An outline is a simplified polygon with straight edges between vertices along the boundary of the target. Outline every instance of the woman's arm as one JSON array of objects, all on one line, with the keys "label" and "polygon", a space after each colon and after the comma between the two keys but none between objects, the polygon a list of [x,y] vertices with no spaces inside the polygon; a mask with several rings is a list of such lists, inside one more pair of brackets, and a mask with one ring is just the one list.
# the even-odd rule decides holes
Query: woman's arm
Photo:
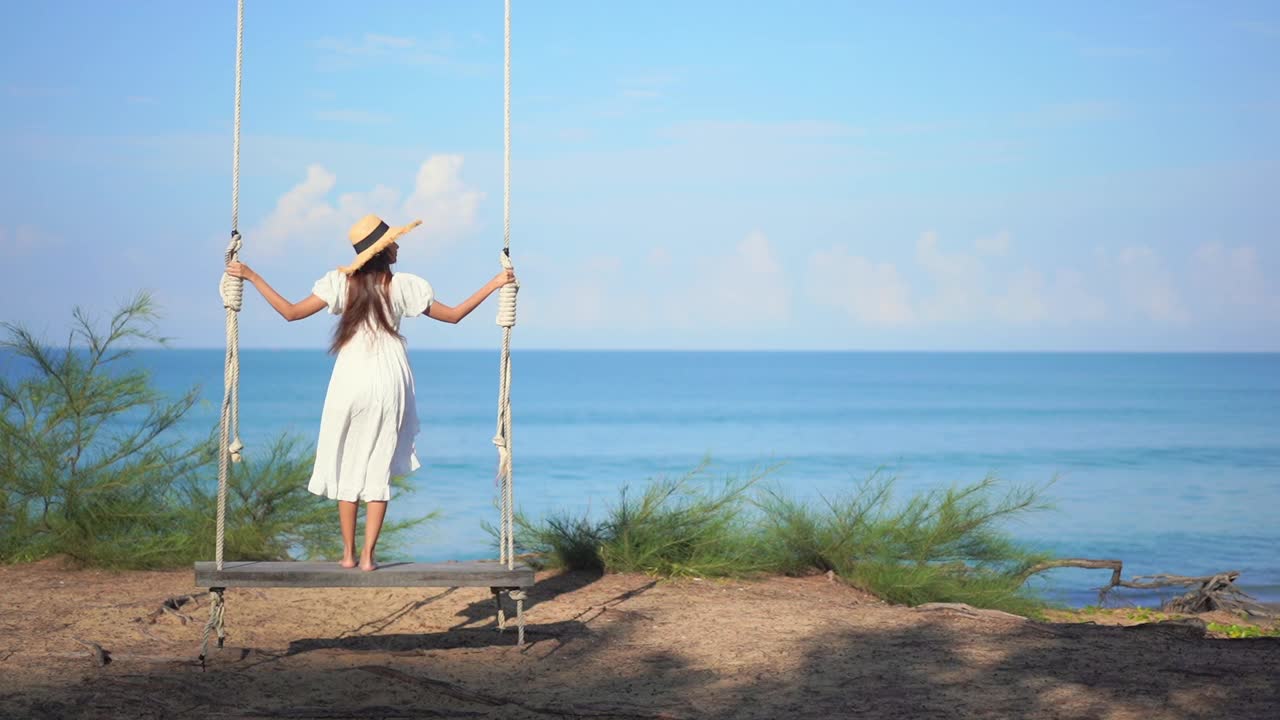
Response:
[{"label": "woman's arm", "polygon": [[510,270],[504,270],[455,308],[436,301],[432,303],[425,314],[429,317],[447,323],[456,324],[468,315],[495,291],[504,286],[515,281],[514,271]]},{"label": "woman's arm", "polygon": [[262,277],[248,266],[239,262],[232,262],[227,267],[226,272],[233,277],[238,277],[251,282],[268,302],[285,320],[290,322],[308,317],[324,309],[327,305],[322,299],[313,294],[297,303],[290,303],[270,286]]}]

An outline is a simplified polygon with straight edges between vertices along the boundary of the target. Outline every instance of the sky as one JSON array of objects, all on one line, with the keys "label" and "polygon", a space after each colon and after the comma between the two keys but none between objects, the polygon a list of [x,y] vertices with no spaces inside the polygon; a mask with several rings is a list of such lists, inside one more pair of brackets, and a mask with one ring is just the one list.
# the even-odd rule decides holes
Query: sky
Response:
[{"label": "sky", "polygon": [[[893,3],[857,2],[575,2],[514,0],[511,249],[522,285],[514,348],[997,351],[1278,351],[1280,339],[1280,5],[1273,2]],[[140,289],[153,293],[164,313],[159,329],[178,347],[222,347],[225,323],[217,290],[230,220],[236,3],[26,2],[6,8],[10,31],[0,51],[0,161],[6,171],[0,201],[0,319],[62,338],[75,305],[103,318]],[[425,224],[402,240],[398,270],[425,276],[443,302],[455,305],[497,273],[502,240],[502,2],[305,2],[249,0],[246,12],[239,217],[244,259],[290,300],[302,300],[322,274],[350,260],[346,228],[370,211],[397,225],[419,217]],[[288,325],[251,291],[239,324],[244,348],[323,348],[334,324],[325,314]],[[414,348],[497,348],[492,299],[459,325],[407,321],[403,330]]]}]

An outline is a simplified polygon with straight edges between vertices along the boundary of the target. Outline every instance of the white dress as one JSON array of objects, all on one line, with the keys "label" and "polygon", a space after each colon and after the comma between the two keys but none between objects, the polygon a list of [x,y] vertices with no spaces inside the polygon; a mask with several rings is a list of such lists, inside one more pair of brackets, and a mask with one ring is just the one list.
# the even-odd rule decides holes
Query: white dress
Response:
[{"label": "white dress", "polygon": [[[314,494],[345,501],[389,501],[391,477],[410,474],[421,466],[415,452],[414,441],[419,429],[413,377],[403,341],[381,330],[364,326],[337,354],[323,409],[314,469],[307,489]],[[433,289],[427,281],[412,274],[396,273],[389,284],[389,301],[397,330],[401,318],[423,315],[434,301]],[[335,269],[316,282],[312,293],[324,300],[332,314],[341,314],[347,295],[347,276]]]}]

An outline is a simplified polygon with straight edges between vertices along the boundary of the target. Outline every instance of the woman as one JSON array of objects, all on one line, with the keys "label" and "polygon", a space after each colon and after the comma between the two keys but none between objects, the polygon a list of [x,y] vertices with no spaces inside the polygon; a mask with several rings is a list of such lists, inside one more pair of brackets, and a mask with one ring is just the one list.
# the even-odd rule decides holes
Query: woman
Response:
[{"label": "woman", "polygon": [[376,570],[374,552],[390,497],[390,479],[420,468],[413,441],[419,429],[413,377],[399,325],[401,318],[424,315],[446,323],[459,323],[498,288],[516,281],[511,270],[501,272],[456,308],[436,301],[429,282],[412,274],[390,272],[398,253],[397,239],[420,224],[419,220],[393,229],[375,215],[367,215],[350,228],[349,238],[357,255],[354,263],[330,272],[315,283],[311,296],[291,304],[245,263],[229,263],[227,273],[251,282],[274,309],[289,322],[306,318],[325,308],[340,316],[330,349],[336,358],[324,405],[313,473],[308,486],[310,492],[337,500],[343,544],[342,568],[356,567],[354,540],[359,500],[366,503],[365,541],[358,563],[361,570]]}]

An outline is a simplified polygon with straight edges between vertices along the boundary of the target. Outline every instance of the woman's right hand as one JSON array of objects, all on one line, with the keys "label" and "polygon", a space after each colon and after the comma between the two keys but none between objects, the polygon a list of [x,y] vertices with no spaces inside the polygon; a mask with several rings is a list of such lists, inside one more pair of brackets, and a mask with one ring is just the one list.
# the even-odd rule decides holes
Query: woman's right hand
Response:
[{"label": "woman's right hand", "polygon": [[491,282],[495,289],[500,288],[506,285],[511,284],[516,282],[516,278],[512,269],[505,269],[496,275],[495,275]]},{"label": "woman's right hand", "polygon": [[255,275],[254,271],[247,265],[238,261],[231,261],[226,268],[226,273],[231,276],[245,280],[252,281]]}]

